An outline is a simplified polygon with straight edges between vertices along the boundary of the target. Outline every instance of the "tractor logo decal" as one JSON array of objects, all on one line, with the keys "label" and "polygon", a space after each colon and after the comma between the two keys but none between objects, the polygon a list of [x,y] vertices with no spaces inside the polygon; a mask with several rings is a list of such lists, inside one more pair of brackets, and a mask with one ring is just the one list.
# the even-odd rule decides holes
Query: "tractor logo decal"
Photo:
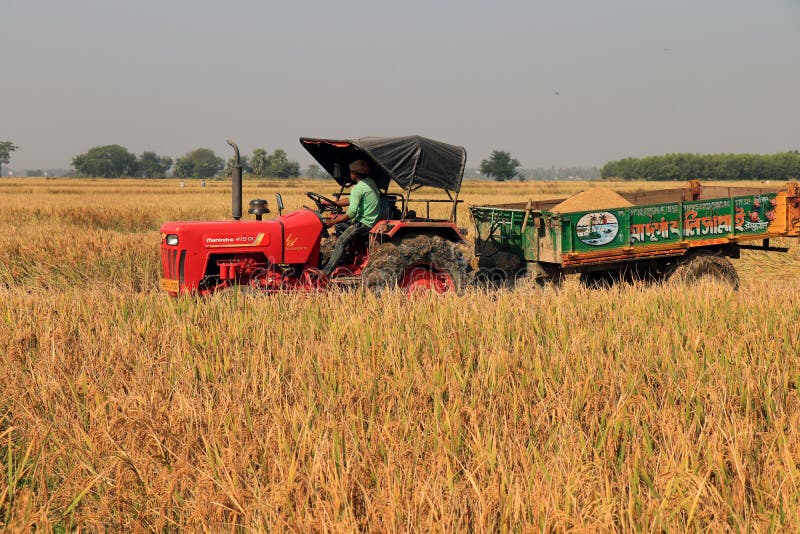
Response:
[{"label": "tractor logo decal", "polygon": [[299,251],[308,250],[308,246],[298,246],[298,237],[293,234],[289,234],[285,239],[285,246],[286,250]]},{"label": "tractor logo decal", "polygon": [[[206,247],[213,248],[250,247],[261,245],[266,234],[262,233],[257,234],[211,234],[203,236],[203,241]],[[263,244],[265,245],[269,243],[269,238]]]},{"label": "tractor logo decal", "polygon": [[619,224],[616,216],[609,212],[595,212],[583,215],[578,221],[576,227],[576,234],[579,240],[586,245],[595,246],[599,246],[607,244],[614,240],[618,233],[619,229]]}]

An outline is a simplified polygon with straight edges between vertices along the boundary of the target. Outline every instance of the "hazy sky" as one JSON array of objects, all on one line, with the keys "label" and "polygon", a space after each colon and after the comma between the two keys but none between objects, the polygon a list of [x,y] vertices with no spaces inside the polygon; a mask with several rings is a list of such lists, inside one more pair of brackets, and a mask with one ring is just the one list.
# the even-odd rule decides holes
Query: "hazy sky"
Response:
[{"label": "hazy sky", "polygon": [[95,145],[119,143],[138,154],[147,149],[175,157],[203,145],[228,158],[227,137],[237,140],[243,150],[284,148],[304,165],[310,161],[296,139],[301,136],[351,137],[418,134],[465,146],[473,166],[495,149],[508,150],[526,166],[601,165],[610,159],[674,152],[772,152],[800,148],[800,0],[581,0],[308,1],[0,0],[0,140],[12,140],[21,147],[13,156],[11,169],[68,167],[73,156]]}]

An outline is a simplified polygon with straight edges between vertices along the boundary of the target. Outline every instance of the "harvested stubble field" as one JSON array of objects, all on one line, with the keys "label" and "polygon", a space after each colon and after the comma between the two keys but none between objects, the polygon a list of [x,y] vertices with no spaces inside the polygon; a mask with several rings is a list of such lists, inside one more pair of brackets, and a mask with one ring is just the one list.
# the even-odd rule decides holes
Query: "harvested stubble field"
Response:
[{"label": "harvested stubble field", "polygon": [[[157,531],[564,531],[795,530],[800,527],[800,297],[800,252],[795,242],[787,255],[747,252],[735,263],[743,280],[738,293],[717,285],[633,287],[588,291],[571,282],[560,290],[469,291],[463,296],[374,296],[352,293],[169,299],[159,292],[159,225],[166,220],[229,217],[229,187],[222,181],[179,188],[176,181],[0,179],[0,364],[4,382],[0,399],[0,527],[10,530]],[[461,195],[469,203],[567,196],[587,184],[470,182]],[[283,193],[289,210],[300,207],[306,190],[331,191],[329,182],[246,181],[245,199]],[[621,191],[664,184],[611,184]]]}]

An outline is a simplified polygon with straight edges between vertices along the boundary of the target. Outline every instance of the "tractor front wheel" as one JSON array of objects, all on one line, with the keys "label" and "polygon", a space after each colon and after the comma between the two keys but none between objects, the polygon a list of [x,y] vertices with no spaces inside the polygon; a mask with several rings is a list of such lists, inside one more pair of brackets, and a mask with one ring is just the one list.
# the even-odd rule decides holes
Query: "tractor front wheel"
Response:
[{"label": "tractor front wheel", "polygon": [[441,293],[452,291],[462,294],[468,282],[469,263],[457,245],[439,236],[431,235],[416,235],[404,237],[397,241],[383,243],[372,247],[367,265],[362,272],[362,282],[365,288],[379,295],[385,290],[397,287],[408,293],[420,290],[426,290]]}]

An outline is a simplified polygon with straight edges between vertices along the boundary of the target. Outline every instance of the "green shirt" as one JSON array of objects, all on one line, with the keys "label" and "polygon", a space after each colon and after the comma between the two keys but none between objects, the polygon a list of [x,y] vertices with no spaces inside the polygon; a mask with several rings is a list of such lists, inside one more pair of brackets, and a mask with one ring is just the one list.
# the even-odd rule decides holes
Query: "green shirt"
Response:
[{"label": "green shirt", "polygon": [[380,212],[379,191],[374,181],[370,178],[363,178],[354,185],[351,191],[349,199],[349,206],[346,213],[351,220],[361,223],[370,228],[377,222]]}]

